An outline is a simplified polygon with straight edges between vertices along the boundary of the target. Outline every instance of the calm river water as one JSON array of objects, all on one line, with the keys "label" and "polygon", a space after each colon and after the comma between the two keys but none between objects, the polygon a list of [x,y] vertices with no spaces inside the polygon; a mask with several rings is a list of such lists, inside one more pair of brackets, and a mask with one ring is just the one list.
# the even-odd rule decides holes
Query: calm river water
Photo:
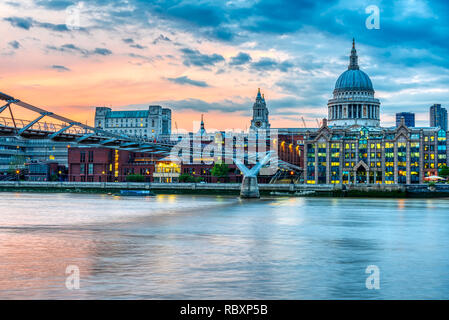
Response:
[{"label": "calm river water", "polygon": [[[0,298],[51,299],[55,298],[74,299],[298,299],[394,299],[424,298],[449,299],[449,199],[418,200],[413,199],[287,198],[269,198],[247,201],[234,197],[167,195],[144,198],[78,194],[31,194],[0,193]],[[66,289],[66,269],[70,264],[80,269],[80,290]],[[380,273],[380,289],[369,290],[366,286],[368,265],[378,266]]]}]

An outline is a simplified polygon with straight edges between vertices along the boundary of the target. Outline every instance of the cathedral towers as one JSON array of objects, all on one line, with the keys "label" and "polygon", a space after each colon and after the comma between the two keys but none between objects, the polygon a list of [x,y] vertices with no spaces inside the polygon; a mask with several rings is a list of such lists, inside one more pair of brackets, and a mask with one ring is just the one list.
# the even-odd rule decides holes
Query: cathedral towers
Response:
[{"label": "cathedral towers", "polygon": [[256,100],[253,106],[253,117],[251,121],[251,125],[250,129],[253,130],[261,129],[265,129],[265,130],[270,128],[270,125],[268,117],[269,112],[268,111],[264,97],[261,93],[259,88],[257,93]]}]

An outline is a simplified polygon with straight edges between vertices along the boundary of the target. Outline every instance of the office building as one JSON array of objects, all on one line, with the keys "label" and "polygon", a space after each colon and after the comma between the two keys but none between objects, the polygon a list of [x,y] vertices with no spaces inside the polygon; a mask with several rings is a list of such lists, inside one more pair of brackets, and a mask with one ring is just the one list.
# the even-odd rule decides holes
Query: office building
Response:
[{"label": "office building", "polygon": [[119,111],[114,111],[110,108],[104,107],[97,107],[95,115],[95,127],[118,134],[137,137],[142,139],[146,139],[150,140],[159,139],[163,136],[169,136],[171,133],[171,109],[165,108],[156,105],[154,106],[149,106],[147,110]]},{"label": "office building", "polygon": [[430,107],[430,126],[433,127],[439,127],[446,131],[448,130],[448,123],[447,110],[443,107],[441,107],[441,104],[435,104]]},{"label": "office building", "polygon": [[397,128],[399,126],[401,122],[401,118],[404,118],[404,122],[407,127],[415,127],[415,114],[410,112],[399,112],[401,113],[396,113],[396,124]]}]

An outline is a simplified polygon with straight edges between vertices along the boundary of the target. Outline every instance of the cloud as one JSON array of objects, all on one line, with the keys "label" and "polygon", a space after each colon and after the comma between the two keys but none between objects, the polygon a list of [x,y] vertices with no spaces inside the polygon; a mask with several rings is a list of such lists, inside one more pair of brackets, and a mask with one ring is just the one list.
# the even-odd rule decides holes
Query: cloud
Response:
[{"label": "cloud", "polygon": [[[247,98],[243,100],[236,101],[232,99],[228,99],[211,102],[207,102],[201,99],[190,98],[190,99],[155,101],[149,102],[145,105],[153,104],[168,105],[177,111],[190,110],[203,113],[214,111],[225,113],[236,113],[249,117],[252,113],[252,107],[254,100]],[[270,111],[270,116],[278,115],[281,116],[296,116],[299,122],[299,115],[313,115],[314,118],[321,118],[327,110],[323,110],[315,108],[317,112],[315,112],[308,110],[308,105],[304,103],[304,100],[290,96],[277,99],[267,99],[267,106]]]},{"label": "cloud", "polygon": [[185,48],[180,50],[183,54],[184,61],[183,62],[185,66],[196,66],[203,67],[212,66],[220,62],[225,61],[224,57],[222,55],[216,54],[206,55],[208,54],[201,54],[198,50],[194,50],[187,48]]},{"label": "cloud", "polygon": [[130,47],[138,49],[144,49],[148,47],[144,46],[143,46],[139,44],[135,43],[134,39],[130,38],[126,38],[121,40],[124,41],[122,42],[129,44],[130,46]]},{"label": "cloud", "polygon": [[71,71],[70,69],[64,66],[60,65],[52,65],[51,68],[56,70],[60,72],[66,72]]},{"label": "cloud", "polygon": [[282,72],[286,72],[294,66],[291,62],[287,61],[279,62],[275,60],[270,58],[264,57],[257,61],[258,62],[253,62],[251,65],[252,68],[259,71],[271,71],[278,70]]},{"label": "cloud", "polygon": [[135,41],[131,38],[126,38],[121,40],[124,41],[122,42],[129,44],[135,43],[133,42]]},{"label": "cloud", "polygon": [[10,47],[14,48],[12,49],[17,49],[21,47],[20,43],[18,41],[14,40],[15,41],[12,41],[8,43]]},{"label": "cloud", "polygon": [[88,50],[84,49],[81,48],[73,44],[65,44],[59,47],[53,46],[51,45],[47,46],[47,49],[56,51],[74,53],[79,53],[85,56],[87,56],[90,54]]},{"label": "cloud", "polygon": [[29,17],[24,18],[22,17],[9,17],[3,19],[8,22],[14,27],[20,28],[25,30],[29,30],[33,27],[37,27],[59,32],[65,32],[70,31],[65,24],[56,24],[45,22],[40,22],[33,19]]},{"label": "cloud", "polygon": [[162,41],[171,42],[171,39],[167,37],[162,34],[160,34],[155,40],[154,38],[153,44],[157,44],[157,43]]},{"label": "cloud", "polygon": [[33,26],[33,19],[29,18],[13,17],[7,17],[9,18],[4,18],[5,21],[10,22],[11,25],[15,27],[23,29],[28,30]]},{"label": "cloud", "polygon": [[218,26],[226,19],[223,10],[221,10],[220,6],[216,6],[213,2],[209,3],[201,2],[203,3],[178,3],[174,5],[170,5],[171,0],[167,2],[167,7],[163,7],[163,5],[159,5],[158,11],[163,15],[170,18],[180,20],[198,26]]},{"label": "cloud", "polygon": [[206,82],[202,81],[194,80],[191,79],[186,76],[180,76],[182,77],[172,78],[167,78],[167,80],[177,84],[184,85],[190,85],[200,87],[209,87],[209,86]]},{"label": "cloud", "polygon": [[94,50],[90,50],[84,49],[73,44],[65,44],[59,47],[53,46],[47,46],[47,49],[55,51],[73,53],[78,53],[84,56],[84,57],[88,57],[94,55],[100,55],[104,56],[111,55],[112,51],[106,48],[95,48]]},{"label": "cloud", "polygon": [[217,101],[212,103],[199,99],[194,99],[190,98],[192,99],[174,100],[154,101],[149,104],[169,105],[175,110],[191,110],[206,113],[212,111],[217,111],[226,113],[243,112],[249,115],[251,111],[252,104],[249,100],[242,103],[238,103],[234,101],[226,99],[226,100]]},{"label": "cloud", "polygon": [[47,9],[54,10],[64,10],[68,7],[75,4],[76,2],[77,1],[59,0],[38,0],[40,1],[36,1],[36,5],[41,6]]},{"label": "cloud", "polygon": [[35,22],[34,24],[38,27],[46,29],[53,31],[61,32],[65,32],[70,31],[65,24],[55,24],[49,23]]},{"label": "cloud", "polygon": [[10,1],[6,1],[5,4],[15,7],[20,7],[20,3]]},{"label": "cloud", "polygon": [[231,58],[231,62],[228,64],[235,66],[243,65],[248,63],[252,61],[252,59],[250,55],[246,53],[242,52],[241,52],[236,56]]},{"label": "cloud", "polygon": [[[173,56],[170,62],[178,60],[183,64],[177,74],[184,74],[186,67],[207,69],[214,66],[213,75],[225,72],[227,77],[249,87],[264,86],[278,95],[294,96],[304,106],[312,107],[325,114],[327,99],[331,98],[335,80],[347,67],[352,37],[356,38],[360,66],[371,78],[385,112],[404,109],[428,111],[428,100],[449,106],[449,97],[444,90],[449,87],[449,44],[447,40],[449,12],[449,2],[441,0],[429,1],[420,0],[406,1],[373,1],[381,8],[381,28],[377,30],[368,30],[365,25],[367,3],[348,0],[252,0],[248,1],[184,0],[151,1],[141,0],[115,1],[93,0],[84,3],[89,11],[88,20],[92,29],[105,31],[104,36],[127,38],[125,49],[138,53],[139,46],[153,43],[149,57],[128,54],[132,63],[154,58],[158,55]],[[49,0],[33,0],[17,9],[12,7],[7,8],[16,12],[3,20],[14,27],[26,30],[40,27],[44,31],[66,32],[64,26],[37,21],[56,12],[42,9],[62,10],[68,5],[79,1]],[[87,57],[93,55],[95,46],[84,49],[85,44],[72,37],[72,46],[53,46],[53,50]],[[172,41],[182,50],[177,54],[162,49],[163,45]],[[30,16],[36,11],[29,3],[38,4],[39,15],[35,14],[30,18],[19,16],[25,13]],[[226,54],[233,52],[239,53],[226,62],[221,47]],[[144,39],[146,43],[136,43],[135,39]],[[92,33],[92,41],[99,39]]]},{"label": "cloud", "polygon": [[112,51],[106,48],[97,48],[91,53],[105,56],[113,54],[112,53]]},{"label": "cloud", "polygon": [[130,46],[130,47],[138,49],[144,49],[148,47],[137,44],[133,44],[131,45]]},{"label": "cloud", "polygon": [[138,62],[130,61],[131,64],[140,65],[141,65],[144,63],[149,63],[153,62],[154,59],[150,57],[145,56],[136,54],[134,53],[129,53],[128,56],[134,59],[138,59],[139,60]]}]

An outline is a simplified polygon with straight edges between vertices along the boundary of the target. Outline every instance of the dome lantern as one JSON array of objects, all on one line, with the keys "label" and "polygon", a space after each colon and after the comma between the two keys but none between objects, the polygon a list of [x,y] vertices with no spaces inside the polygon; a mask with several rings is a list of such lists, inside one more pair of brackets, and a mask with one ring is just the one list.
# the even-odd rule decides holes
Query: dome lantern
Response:
[{"label": "dome lantern", "polygon": [[350,63],[348,67],[348,70],[359,70],[358,61],[357,50],[356,52],[355,45],[355,40],[353,37],[353,41],[352,48],[350,58]]}]

